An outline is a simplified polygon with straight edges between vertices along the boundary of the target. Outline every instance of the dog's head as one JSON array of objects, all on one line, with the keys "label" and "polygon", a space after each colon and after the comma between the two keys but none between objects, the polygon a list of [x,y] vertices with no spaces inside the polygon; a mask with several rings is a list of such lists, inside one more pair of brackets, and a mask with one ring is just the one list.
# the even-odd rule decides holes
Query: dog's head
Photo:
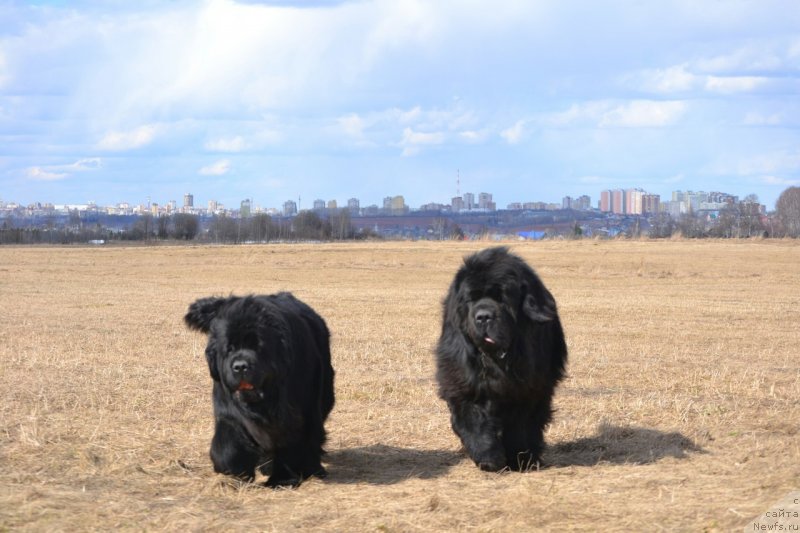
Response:
[{"label": "dog's head", "polygon": [[290,339],[286,322],[269,301],[254,296],[242,297],[231,296],[227,298],[202,298],[191,304],[184,318],[186,324],[191,328],[208,334],[208,342],[205,353],[212,379],[218,382],[234,397],[246,403],[256,402],[264,399],[266,389],[271,382],[276,382],[285,366],[285,357],[288,352]]},{"label": "dog's head", "polygon": [[510,350],[521,327],[552,321],[558,316],[555,301],[534,272],[522,259],[512,254],[504,246],[484,250],[466,258],[463,265],[456,275],[445,302],[446,314],[477,348],[488,354],[501,356]]}]

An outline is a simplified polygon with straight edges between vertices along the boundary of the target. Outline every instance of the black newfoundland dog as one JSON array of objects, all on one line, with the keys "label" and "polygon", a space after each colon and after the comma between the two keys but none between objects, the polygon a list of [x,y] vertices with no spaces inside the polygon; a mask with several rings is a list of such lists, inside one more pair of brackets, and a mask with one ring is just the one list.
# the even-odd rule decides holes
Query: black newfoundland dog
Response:
[{"label": "black newfoundland dog", "polygon": [[329,332],[323,319],[307,305],[288,293],[283,292],[273,295],[199,299],[190,305],[184,320],[189,327],[208,334],[208,342],[205,353],[213,382],[213,398],[215,429],[210,452],[215,471],[253,481],[256,467],[268,477],[267,486],[296,486],[309,476],[323,477],[327,474],[320,461],[326,436],[324,423],[334,404],[333,379],[329,343]]},{"label": "black newfoundland dog", "polygon": [[494,247],[467,257],[454,279],[444,300],[442,332],[436,350],[437,376],[440,397],[448,403],[452,428],[461,440],[468,454],[482,470],[497,471],[507,468],[521,471],[537,467],[544,444],[543,431],[552,416],[551,403],[555,388],[564,375],[567,349],[554,298],[529,266],[505,247]]}]

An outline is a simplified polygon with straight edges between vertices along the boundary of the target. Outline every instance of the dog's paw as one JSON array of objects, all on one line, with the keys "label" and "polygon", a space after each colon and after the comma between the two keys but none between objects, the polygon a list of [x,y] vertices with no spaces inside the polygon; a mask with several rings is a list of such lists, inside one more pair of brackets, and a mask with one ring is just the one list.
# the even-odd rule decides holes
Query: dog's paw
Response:
[{"label": "dog's paw", "polygon": [[298,488],[302,481],[302,478],[293,476],[287,477],[277,477],[273,475],[265,482],[265,486],[271,488],[275,489],[286,488]]},{"label": "dog's paw", "polygon": [[475,463],[481,470],[491,472],[499,472],[507,467],[507,462],[504,454],[497,452],[492,453],[488,452],[486,453],[480,454],[474,458]]}]

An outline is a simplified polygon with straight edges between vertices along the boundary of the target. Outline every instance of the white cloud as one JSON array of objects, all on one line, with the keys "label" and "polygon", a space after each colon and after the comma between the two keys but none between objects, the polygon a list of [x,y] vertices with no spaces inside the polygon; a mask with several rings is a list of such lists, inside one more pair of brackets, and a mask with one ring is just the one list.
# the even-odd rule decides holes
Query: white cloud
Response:
[{"label": "white cloud", "polygon": [[623,77],[623,84],[649,92],[660,94],[670,94],[698,90],[721,94],[751,92],[777,81],[770,77],[771,73],[778,73],[783,69],[794,70],[793,61],[794,45],[780,46],[768,43],[754,43],[743,47],[729,54],[698,58],[665,68],[645,69]]},{"label": "white cloud", "polygon": [[201,168],[199,171],[199,174],[204,175],[216,176],[223,175],[228,173],[231,167],[230,160],[223,159],[212,164]]},{"label": "white cloud", "polygon": [[354,113],[349,115],[337,118],[337,122],[342,131],[347,135],[352,137],[359,138],[363,137],[363,131],[365,127],[365,121],[357,114]]},{"label": "white cloud", "polygon": [[697,85],[698,81],[698,77],[694,74],[688,72],[686,63],[662,69],[655,69],[645,70],[626,78],[634,80],[633,84],[647,91],[664,94],[689,91]]},{"label": "white cloud", "polygon": [[[692,63],[697,71],[713,74],[728,74],[759,71],[774,71],[782,68],[784,64],[782,47],[767,41],[766,43],[751,43],[738,49],[731,53],[698,59]],[[784,51],[787,57],[791,57],[791,46]]]},{"label": "white cloud", "polygon": [[110,151],[124,151],[139,148],[149,144],[154,140],[159,128],[155,125],[144,125],[132,130],[126,131],[113,131],[106,133],[102,139],[96,144],[98,149]]},{"label": "white cloud", "polygon": [[102,168],[102,160],[99,158],[84,158],[65,166],[64,168],[74,171],[83,171],[96,170]]},{"label": "white cloud", "polygon": [[[542,125],[559,127],[574,126],[609,128],[621,127],[626,128],[644,128],[669,126],[677,122],[687,109],[687,104],[682,101],[634,100],[622,104],[610,101],[599,101],[574,104],[566,111],[548,114],[538,120]],[[514,133],[513,129],[505,132]]]},{"label": "white cloud", "polygon": [[684,113],[687,107],[685,103],[680,101],[661,101],[637,100],[610,109],[602,114],[598,126],[603,127],[630,127],[634,128],[645,127],[662,127],[674,124]]},{"label": "white cloud", "polygon": [[46,170],[40,167],[30,167],[26,172],[28,179],[36,181],[56,181],[64,179],[70,176],[66,173],[59,173]]},{"label": "white cloud", "polygon": [[566,111],[547,114],[541,121],[544,125],[551,126],[566,126],[587,119],[596,119],[599,114],[598,104],[594,103],[584,103],[580,104],[573,104]]},{"label": "white cloud", "polygon": [[728,77],[712,76],[707,76],[704,86],[707,91],[726,94],[748,92],[750,92],[764,85],[769,81],[768,78],[753,76],[732,76]]},{"label": "white cloud", "polygon": [[30,167],[25,172],[27,179],[35,181],[58,181],[70,177],[71,173],[95,170],[102,168],[102,162],[100,158],[84,158],[68,164]]},{"label": "white cloud", "polygon": [[515,144],[519,143],[522,138],[524,131],[525,121],[519,120],[511,127],[502,131],[499,135],[503,138],[510,144]]},{"label": "white cloud", "polygon": [[248,144],[242,136],[235,136],[228,138],[221,138],[212,140],[205,143],[204,148],[209,151],[218,152],[225,152],[236,153],[241,152],[249,148]]},{"label": "white cloud", "polygon": [[421,120],[422,112],[421,108],[417,106],[407,111],[399,109],[395,109],[393,110],[397,117],[399,124],[409,124],[418,122]]},{"label": "white cloud", "polygon": [[[420,146],[444,143],[448,140],[457,139],[470,143],[476,143],[485,139],[487,135],[486,129],[473,128],[479,124],[473,113],[457,105],[440,109],[424,109],[421,105],[405,109],[395,107],[363,114],[351,113],[335,118],[334,134],[341,135],[342,133],[362,147],[374,147],[382,144],[404,146],[404,155],[413,155],[419,152]],[[397,134],[402,131],[402,140],[398,143],[391,141]]]},{"label": "white cloud", "polygon": [[474,130],[467,130],[459,132],[459,137],[465,141],[469,143],[479,143],[485,140],[489,134],[485,129],[476,131]]},{"label": "white cloud", "polygon": [[402,156],[412,156],[418,154],[422,146],[432,146],[442,144],[446,138],[442,132],[416,132],[407,127],[403,132],[403,138],[399,145],[403,147]]}]

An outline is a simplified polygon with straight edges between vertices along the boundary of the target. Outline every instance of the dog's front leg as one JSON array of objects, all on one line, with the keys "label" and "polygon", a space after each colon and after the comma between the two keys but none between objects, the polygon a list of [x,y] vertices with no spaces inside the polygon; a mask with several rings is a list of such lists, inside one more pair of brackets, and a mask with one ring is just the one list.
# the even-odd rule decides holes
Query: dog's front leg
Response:
[{"label": "dog's front leg", "polygon": [[491,471],[499,471],[507,466],[505,454],[501,441],[500,431],[502,427],[500,419],[492,412],[491,402],[477,403],[465,401],[460,402],[448,401],[451,414],[451,426],[461,440],[469,456],[482,470]]},{"label": "dog's front leg", "polygon": [[248,440],[245,430],[238,424],[229,419],[221,418],[216,421],[215,433],[211,444],[210,455],[215,471],[222,474],[231,475],[247,481],[253,481],[256,465],[259,460],[259,453]]}]

